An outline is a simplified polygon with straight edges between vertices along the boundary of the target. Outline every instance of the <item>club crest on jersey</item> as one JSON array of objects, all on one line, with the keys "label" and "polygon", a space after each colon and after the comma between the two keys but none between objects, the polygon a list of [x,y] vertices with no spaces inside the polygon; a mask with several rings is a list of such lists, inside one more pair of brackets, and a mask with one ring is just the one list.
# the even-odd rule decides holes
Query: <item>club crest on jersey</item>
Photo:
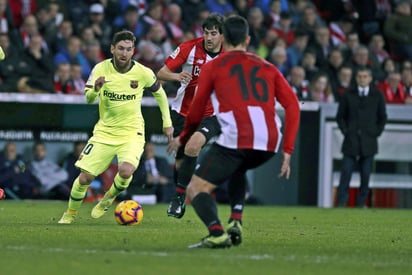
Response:
[{"label": "club crest on jersey", "polygon": [[134,89],[136,89],[138,86],[138,81],[136,80],[131,80],[130,83],[130,87]]}]

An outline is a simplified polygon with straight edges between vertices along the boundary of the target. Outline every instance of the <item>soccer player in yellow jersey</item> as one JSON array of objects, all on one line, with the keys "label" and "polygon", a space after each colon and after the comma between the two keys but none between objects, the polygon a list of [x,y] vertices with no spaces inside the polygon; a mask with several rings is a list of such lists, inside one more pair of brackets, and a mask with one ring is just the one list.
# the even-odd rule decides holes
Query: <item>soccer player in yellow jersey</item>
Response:
[{"label": "soccer player in yellow jersey", "polygon": [[74,181],[67,209],[59,221],[62,224],[69,224],[73,222],[85,196],[88,187],[93,180],[105,170],[116,155],[118,162],[118,172],[111,187],[105,194],[103,198],[93,209],[90,215],[94,218],[99,218],[104,215],[118,194],[127,188],[131,181],[133,173],[138,166],[143,151],[145,141],[144,126],[144,121],[141,111],[141,101],[144,89],[150,90],[155,98],[162,114],[163,126],[163,132],[171,141],[173,130],[166,93],[157,80],[152,70],[131,59],[134,52],[135,38],[134,33],[127,31],[121,31],[114,35],[111,46],[112,57],[97,64],[93,69],[86,84],[85,94],[88,103],[94,103],[99,97],[99,119],[93,130],[93,135],[89,140],[75,165],[82,171]]}]

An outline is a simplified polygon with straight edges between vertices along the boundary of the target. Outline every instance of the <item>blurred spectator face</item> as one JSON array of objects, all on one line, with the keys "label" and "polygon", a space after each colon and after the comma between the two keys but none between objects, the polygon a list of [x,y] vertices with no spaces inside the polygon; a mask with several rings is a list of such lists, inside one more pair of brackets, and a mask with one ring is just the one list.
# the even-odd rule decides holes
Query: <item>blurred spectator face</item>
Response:
[{"label": "blurred spectator face", "polygon": [[333,66],[335,68],[339,68],[343,63],[343,57],[342,53],[338,50],[334,50],[330,53],[329,60],[329,64]]},{"label": "blurred spectator face", "polygon": [[325,91],[327,87],[328,83],[328,78],[326,76],[322,75],[320,76],[314,80],[314,86],[313,86],[315,91]]},{"label": "blurred spectator face", "polygon": [[290,74],[290,81],[293,86],[295,86],[299,87],[302,83],[304,80],[305,76],[305,72],[303,68],[299,67],[293,67]]},{"label": "blurred spectator face", "polygon": [[33,150],[33,156],[35,160],[39,161],[45,159],[47,152],[44,144],[36,144]]},{"label": "blurred spectator face", "polygon": [[316,40],[321,46],[325,46],[329,45],[330,41],[330,33],[328,28],[326,27],[321,27],[316,30]]},{"label": "blurred spectator face", "polygon": [[96,38],[93,29],[91,27],[87,27],[82,30],[81,37],[84,43],[87,44],[92,43]]},{"label": "blurred spectator face", "polygon": [[72,64],[71,67],[71,72],[70,72],[72,80],[73,79],[80,79],[82,78],[82,74],[81,67],[79,64]]},{"label": "blurred spectator face", "polygon": [[33,15],[28,15],[24,20],[23,25],[22,23],[22,28],[30,35],[34,34],[39,32],[38,27],[38,25],[36,17]]},{"label": "blurred spectator face", "polygon": [[1,33],[0,36],[0,45],[5,51],[9,48],[10,44],[10,40],[8,35],[4,33]]},{"label": "blurred spectator face", "polygon": [[271,54],[271,58],[274,64],[276,65],[280,65],[284,64],[287,60],[287,57],[285,49],[281,47],[275,47],[272,52]]},{"label": "blurred spectator face", "polygon": [[81,42],[79,38],[72,36],[69,40],[68,42],[67,49],[70,56],[76,56],[79,52],[81,49]]},{"label": "blurred spectator face", "polygon": [[346,43],[349,48],[353,51],[360,45],[359,42],[359,37],[357,33],[350,33],[347,38],[347,42]]},{"label": "blurred spectator face", "polygon": [[383,63],[383,67],[384,71],[390,73],[395,71],[396,70],[395,63],[393,60],[388,58],[389,59],[386,59]]},{"label": "blurred spectator face", "polygon": [[154,42],[159,42],[163,41],[166,36],[165,30],[164,29],[161,23],[154,23],[150,28],[148,35],[149,40],[153,41]]},{"label": "blurred spectator face", "polygon": [[155,148],[154,144],[150,143],[146,143],[145,148],[144,155],[145,153],[145,158],[146,160],[151,159],[155,157]]},{"label": "blurred spectator face", "polygon": [[275,14],[280,14],[281,10],[281,1],[277,0],[273,1],[272,1],[270,5],[270,11]]},{"label": "blurred spectator face", "polygon": [[88,44],[87,47],[86,55],[88,59],[95,61],[97,61],[97,62],[101,60],[100,54],[101,50],[100,44],[96,41],[95,42]]},{"label": "blurred spectator face", "polygon": [[302,60],[302,65],[306,68],[311,68],[315,66],[316,61],[316,57],[314,53],[310,52],[306,52],[303,57]]},{"label": "blurred spectator face", "polygon": [[145,60],[148,61],[152,61],[156,60],[156,52],[152,47],[150,43],[142,43],[139,48],[139,54],[140,58]]},{"label": "blurred spectator face", "polygon": [[205,47],[207,51],[213,52],[217,52],[221,49],[223,36],[215,26],[213,29],[209,29],[205,28],[203,30],[203,35]]},{"label": "blurred spectator face", "polygon": [[135,25],[139,19],[138,9],[137,11],[137,9],[133,10],[127,10],[124,17],[126,24],[131,27]]},{"label": "blurred spectator face", "polygon": [[396,90],[398,87],[401,81],[401,76],[400,74],[396,72],[393,72],[389,74],[388,79],[388,83],[392,90],[392,91],[396,92]]},{"label": "blurred spectator face", "polygon": [[312,7],[308,6],[303,10],[303,17],[302,19],[304,23],[310,26],[311,26],[315,25],[317,16],[316,10]]},{"label": "blurred spectator face", "polygon": [[248,21],[252,29],[260,29],[263,23],[264,17],[262,12],[259,8],[255,7],[250,10],[248,17]]},{"label": "blurred spectator face", "polygon": [[6,11],[7,5],[7,0],[0,0],[0,14],[2,14]]},{"label": "blurred spectator face", "polygon": [[351,69],[348,67],[345,67],[341,68],[338,74],[338,78],[341,85],[345,87],[347,87],[350,85],[352,77],[352,69]]},{"label": "blurred spectator face", "polygon": [[73,28],[72,23],[73,22],[65,20],[67,21],[64,21],[60,24],[59,29],[60,33],[64,38],[68,39],[73,33]]},{"label": "blurred spectator face", "polygon": [[43,39],[41,35],[39,34],[35,34],[30,37],[29,46],[29,48],[33,50],[37,50],[40,51],[42,47]]},{"label": "blurred spectator face", "polygon": [[281,37],[277,37],[275,40],[274,47],[280,47],[286,49],[287,47],[287,43],[285,39]]},{"label": "blurred spectator face", "polygon": [[401,76],[401,80],[404,85],[410,86],[412,83],[412,69],[408,68],[404,68],[402,71]]},{"label": "blurred spectator face", "polygon": [[16,160],[17,156],[17,151],[16,144],[12,142],[9,142],[5,144],[4,149],[4,155],[7,160],[12,161]]},{"label": "blurred spectator face", "polygon": [[156,20],[161,21],[163,16],[163,8],[161,4],[159,3],[155,3],[154,5],[149,8],[148,15],[152,18]]},{"label": "blurred spectator face", "polygon": [[168,21],[171,22],[178,24],[181,20],[181,8],[176,4],[169,4],[167,12],[168,17]]},{"label": "blurred spectator face", "polygon": [[58,77],[60,82],[62,83],[66,83],[70,78],[70,64],[66,63],[62,63],[58,65],[57,74]]},{"label": "blurred spectator face", "polygon": [[374,34],[371,39],[370,44],[371,49],[376,51],[377,50],[383,49],[385,44],[383,36],[379,34]]},{"label": "blurred spectator face", "polygon": [[308,36],[306,35],[302,35],[304,36],[295,36],[295,38],[294,43],[296,47],[300,50],[304,50],[307,46],[308,42]]},{"label": "blurred spectator face", "polygon": [[274,47],[277,40],[278,36],[277,32],[273,29],[269,29],[266,33],[265,38],[265,44],[269,47]]},{"label": "blurred spectator face", "polygon": [[402,2],[396,6],[396,7],[395,11],[400,14],[409,16],[410,14],[411,16],[411,6],[408,2],[404,1]]},{"label": "blurred spectator face", "polygon": [[89,18],[92,23],[97,24],[101,23],[104,19],[104,9],[103,5],[99,3],[95,3],[90,6],[90,11],[89,9],[90,14]]},{"label": "blurred spectator face", "polygon": [[356,63],[360,65],[366,66],[368,63],[369,58],[368,56],[369,52],[367,48],[361,47],[357,49],[354,56],[355,63]]}]

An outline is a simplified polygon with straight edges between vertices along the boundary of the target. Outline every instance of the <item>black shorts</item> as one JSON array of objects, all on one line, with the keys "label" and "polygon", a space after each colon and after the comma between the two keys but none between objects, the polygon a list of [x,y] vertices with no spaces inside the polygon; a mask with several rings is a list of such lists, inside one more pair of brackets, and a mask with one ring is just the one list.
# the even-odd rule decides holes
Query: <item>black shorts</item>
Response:
[{"label": "black shorts", "polygon": [[[220,134],[220,126],[217,120],[216,116],[211,116],[203,119],[200,124],[196,131],[202,133],[206,139],[206,144],[212,138]],[[171,110],[171,116],[174,129],[174,137],[178,137],[183,130],[185,122],[185,117],[180,114],[174,110]],[[184,153],[184,146],[180,146],[176,154],[176,158],[179,159],[183,157]]]},{"label": "black shorts", "polygon": [[195,170],[194,174],[205,180],[210,182],[215,185],[220,185],[231,178],[236,173],[246,173],[247,170],[255,168],[272,158],[275,154],[274,152],[270,152],[258,150],[246,149],[232,149],[224,147],[214,143],[210,147],[202,156],[198,163],[197,167]]}]

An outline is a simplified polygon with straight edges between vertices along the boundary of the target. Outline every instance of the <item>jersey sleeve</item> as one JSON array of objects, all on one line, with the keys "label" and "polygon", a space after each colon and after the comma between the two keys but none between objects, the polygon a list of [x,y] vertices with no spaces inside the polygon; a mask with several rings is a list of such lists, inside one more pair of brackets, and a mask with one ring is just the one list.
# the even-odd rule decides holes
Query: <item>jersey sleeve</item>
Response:
[{"label": "jersey sleeve", "polygon": [[99,94],[99,93],[94,91],[94,85],[95,81],[100,73],[100,70],[98,66],[95,66],[92,70],[89,76],[85,86],[85,94],[87,103],[91,103],[95,102]]},{"label": "jersey sleeve", "polygon": [[184,64],[185,64],[190,51],[191,47],[188,43],[183,43],[177,47],[173,53],[169,55],[167,59],[165,60],[165,64],[171,71],[175,71],[179,68]]},{"label": "jersey sleeve", "polygon": [[275,82],[276,91],[275,94],[277,103],[278,101],[285,110],[285,127],[283,147],[283,151],[290,154],[294,151],[294,143],[298,130],[300,118],[300,109],[299,102],[295,94],[287,81],[281,74],[278,70],[276,73]]}]

